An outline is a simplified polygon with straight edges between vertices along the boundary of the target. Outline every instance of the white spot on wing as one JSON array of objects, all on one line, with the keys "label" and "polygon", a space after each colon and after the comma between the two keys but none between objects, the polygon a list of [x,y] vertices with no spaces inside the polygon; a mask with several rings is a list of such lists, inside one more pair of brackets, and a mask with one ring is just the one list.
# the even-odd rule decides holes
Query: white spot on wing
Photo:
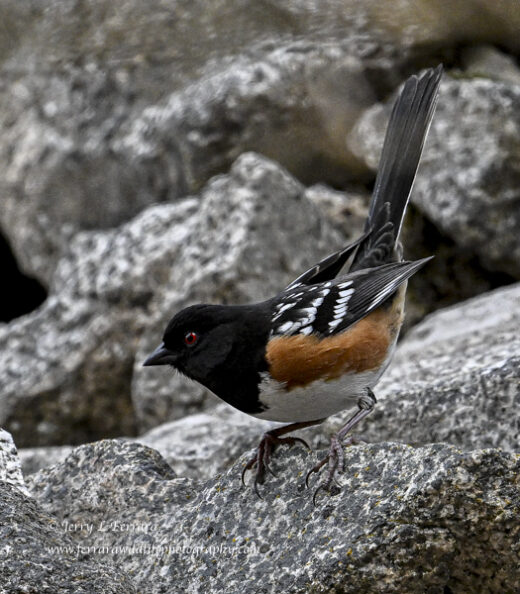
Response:
[{"label": "white spot on wing", "polygon": [[279,333],[283,334],[288,332],[293,329],[295,325],[293,322],[289,321],[284,323],[284,324],[277,328],[277,333]]},{"label": "white spot on wing", "polygon": [[281,314],[282,312],[287,310],[293,307],[294,305],[294,303],[286,303],[278,309],[278,314]]},{"label": "white spot on wing", "polygon": [[353,293],[354,293],[354,289],[350,289],[346,290],[341,290],[339,293],[339,298],[350,298]]},{"label": "white spot on wing", "polygon": [[323,297],[319,297],[317,298],[311,302],[311,306],[312,306],[317,309],[323,302],[324,298]]},{"label": "white spot on wing", "polygon": [[329,326],[329,331],[332,332],[334,331],[341,321],[342,319],[342,317],[338,317],[340,318],[335,318],[328,324]]},{"label": "white spot on wing", "polygon": [[305,326],[312,323],[315,320],[317,311],[316,308],[309,308],[302,310],[302,312],[300,312],[306,316],[302,318],[300,318],[299,322],[300,326]]}]

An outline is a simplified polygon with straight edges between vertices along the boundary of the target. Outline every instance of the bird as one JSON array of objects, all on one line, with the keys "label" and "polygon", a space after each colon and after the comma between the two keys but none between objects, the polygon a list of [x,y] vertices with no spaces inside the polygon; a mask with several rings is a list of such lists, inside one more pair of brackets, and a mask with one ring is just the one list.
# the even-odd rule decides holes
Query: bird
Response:
[{"label": "bird", "polygon": [[320,474],[326,464],[327,470],[314,494],[313,502],[321,489],[329,491],[338,474],[344,472],[344,447],[356,441],[348,435],[355,426],[373,411],[376,401],[373,389],[391,361],[404,317],[404,305],[407,280],[424,266],[433,256],[414,261],[403,260],[399,235],[426,138],[434,114],[443,68],[439,65],[407,79],[393,106],[386,132],[364,230],[357,240],[323,259],[302,274],[272,298],[253,304],[194,304],[176,313],[166,326],[161,345],[144,360],[143,366],[168,365],[204,386],[229,405],[256,418],[287,423],[264,433],[253,455],[243,467],[242,483],[247,471],[254,472],[254,491],[261,496],[257,486],[264,483],[274,451],[280,445],[308,445],[304,440],[287,434],[322,422],[330,416],[356,406],[356,411],[331,439],[327,454],[307,473],[306,484],[314,473]]}]

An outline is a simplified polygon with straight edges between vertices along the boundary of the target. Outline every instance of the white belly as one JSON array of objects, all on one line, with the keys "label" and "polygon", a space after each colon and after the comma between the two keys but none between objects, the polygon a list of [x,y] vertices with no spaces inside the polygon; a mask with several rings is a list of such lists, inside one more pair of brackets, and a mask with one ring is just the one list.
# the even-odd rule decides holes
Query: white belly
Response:
[{"label": "white belly", "polygon": [[257,418],[282,422],[299,422],[323,419],[355,405],[367,387],[372,388],[377,382],[385,367],[376,372],[365,372],[358,374],[347,374],[336,380],[330,381],[317,381],[303,388],[298,387],[286,392],[281,383],[264,374],[260,386],[260,401],[267,409],[253,416]]}]

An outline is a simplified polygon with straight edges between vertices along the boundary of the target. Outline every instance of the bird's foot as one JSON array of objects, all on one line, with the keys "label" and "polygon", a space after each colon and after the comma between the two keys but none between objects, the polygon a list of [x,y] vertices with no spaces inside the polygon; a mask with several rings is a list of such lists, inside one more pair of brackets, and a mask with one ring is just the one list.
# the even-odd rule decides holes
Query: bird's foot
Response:
[{"label": "bird's foot", "polygon": [[254,482],[254,489],[259,498],[262,498],[258,490],[258,484],[264,483],[266,470],[276,477],[269,464],[273,452],[277,445],[288,445],[290,446],[298,444],[302,445],[309,450],[310,448],[306,441],[298,437],[279,437],[273,432],[266,432],[257,447],[255,455],[246,463],[241,476],[242,482],[245,486],[244,478],[247,471],[251,469],[256,465],[256,470]]},{"label": "bird's foot", "polygon": [[333,482],[336,481],[336,474],[344,472],[345,468],[344,447],[359,443],[360,441],[353,436],[349,437],[342,443],[335,434],[331,439],[329,450],[326,456],[310,469],[306,477],[306,486],[309,487],[309,478],[314,473],[319,473],[322,468],[328,463],[328,466],[325,478],[317,488],[314,493],[313,498],[313,504],[316,505],[316,495],[322,490],[330,492],[330,488]]}]

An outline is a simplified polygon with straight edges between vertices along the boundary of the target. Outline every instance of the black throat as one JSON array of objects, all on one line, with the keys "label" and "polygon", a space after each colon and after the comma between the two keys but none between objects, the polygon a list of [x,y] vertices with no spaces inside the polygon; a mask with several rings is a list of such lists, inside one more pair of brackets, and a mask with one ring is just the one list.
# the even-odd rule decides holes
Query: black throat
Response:
[{"label": "black throat", "polygon": [[258,413],[265,409],[259,400],[259,390],[260,374],[269,368],[265,358],[265,351],[270,331],[271,308],[270,301],[256,304],[240,306],[223,306],[222,313],[223,322],[226,326],[226,334],[231,333],[232,341],[229,352],[223,361],[214,366],[201,378],[197,377],[193,378],[203,384],[222,400],[243,412],[250,414]]}]

